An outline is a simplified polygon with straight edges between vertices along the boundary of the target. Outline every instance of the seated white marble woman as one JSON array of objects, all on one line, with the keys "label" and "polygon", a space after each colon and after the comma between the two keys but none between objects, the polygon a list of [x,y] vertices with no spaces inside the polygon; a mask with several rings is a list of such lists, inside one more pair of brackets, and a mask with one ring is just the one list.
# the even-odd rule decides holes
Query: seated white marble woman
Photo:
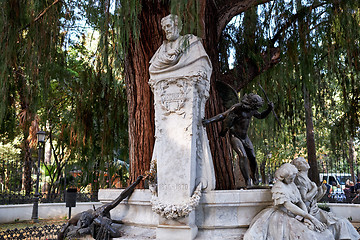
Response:
[{"label": "seated white marble woman", "polygon": [[284,163],[275,173],[276,181],[271,191],[274,202],[274,206],[265,209],[258,214],[252,221],[247,231],[244,236],[244,240],[271,240],[278,239],[297,240],[301,239],[306,240],[333,240],[334,238],[331,232],[327,229],[325,224],[322,223],[313,216],[307,212],[307,208],[301,198],[300,192],[294,183],[294,179],[298,171],[296,167],[289,163]]},{"label": "seated white marble woman", "polygon": [[360,236],[356,230],[352,225],[347,219],[343,218],[336,217],[333,213],[322,210],[318,207],[317,202],[323,197],[326,192],[326,187],[324,184],[319,187],[313,182],[309,179],[308,175],[308,171],[310,167],[306,160],[302,156],[293,160],[292,163],[298,170],[298,173],[294,181],[300,192],[302,199],[306,206],[309,213],[326,225],[333,235],[336,240],[356,240],[360,239]]}]

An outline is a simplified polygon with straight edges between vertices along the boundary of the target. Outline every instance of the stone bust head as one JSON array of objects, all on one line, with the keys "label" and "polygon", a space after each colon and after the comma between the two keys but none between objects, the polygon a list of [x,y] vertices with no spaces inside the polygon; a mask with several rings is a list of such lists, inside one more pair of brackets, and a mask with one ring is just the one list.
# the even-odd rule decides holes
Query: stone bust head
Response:
[{"label": "stone bust head", "polygon": [[177,15],[171,14],[167,16],[163,18],[162,18],[161,22],[162,28],[165,32],[166,36],[166,39],[169,41],[175,41],[180,35],[180,33],[182,29],[182,24],[181,20]]}]

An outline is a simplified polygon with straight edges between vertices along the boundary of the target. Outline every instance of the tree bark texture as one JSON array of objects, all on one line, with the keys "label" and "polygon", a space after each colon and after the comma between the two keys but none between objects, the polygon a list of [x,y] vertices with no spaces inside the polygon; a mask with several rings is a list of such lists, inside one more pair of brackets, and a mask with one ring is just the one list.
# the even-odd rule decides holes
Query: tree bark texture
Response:
[{"label": "tree bark texture", "polygon": [[348,142],[349,146],[349,154],[348,163],[350,167],[351,179],[354,183],[356,182],[355,177],[354,168],[354,164],[356,161],[357,155],[354,142],[354,139],[351,137]]},{"label": "tree bark texture", "polygon": [[[130,170],[130,182],[134,182],[138,176],[149,170],[153,150],[155,126],[154,125],[154,116],[153,95],[148,84],[149,76],[148,68],[150,59],[161,44],[164,38],[163,30],[160,23],[161,19],[169,13],[169,2],[157,0],[142,0],[142,8],[139,17],[141,27],[139,40],[130,39],[125,68],[127,91],[129,122],[129,148]],[[230,2],[240,2],[243,4],[228,4],[228,1],[200,0],[197,2],[200,7],[200,25],[204,27],[202,36],[205,49],[211,60],[213,67],[213,73],[211,79],[210,97],[206,105],[206,118],[211,117],[225,110],[222,105],[214,87],[215,80],[221,78],[219,68],[217,47],[219,40],[221,31],[232,18],[250,7],[269,1],[269,0],[256,1],[252,0],[232,1]],[[207,130],[215,171],[217,189],[235,189],[232,161],[232,151],[231,151],[228,137],[222,139],[219,135],[221,128],[220,123],[215,123],[207,126]],[[139,187],[144,187],[142,183]]]},{"label": "tree bark texture", "polygon": [[[139,18],[141,26],[140,33],[138,41],[132,37],[130,41],[125,64],[125,69],[127,89],[128,112],[129,116],[128,126],[129,130],[129,149],[130,171],[130,182],[134,182],[138,176],[143,174],[149,170],[153,150],[155,129],[154,122],[154,117],[153,94],[148,84],[149,78],[149,61],[157,49],[161,44],[163,39],[162,30],[160,22],[162,17],[169,13],[168,5],[162,1],[142,0],[142,9]],[[138,186],[143,188],[143,181]]]},{"label": "tree bark texture", "polygon": [[320,185],[320,180],[318,172],[317,160],[316,155],[316,150],[314,133],[314,129],[312,112],[310,99],[309,94],[305,86],[303,87],[304,95],[304,106],[305,110],[306,130],[306,140],[307,146],[308,162],[310,166],[309,173],[309,178],[318,185]]}]

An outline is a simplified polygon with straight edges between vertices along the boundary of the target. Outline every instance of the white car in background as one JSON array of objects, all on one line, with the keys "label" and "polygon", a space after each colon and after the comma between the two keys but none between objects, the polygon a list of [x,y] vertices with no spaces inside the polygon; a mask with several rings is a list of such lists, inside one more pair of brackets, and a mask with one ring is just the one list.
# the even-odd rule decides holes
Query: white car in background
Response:
[{"label": "white car in background", "polygon": [[[322,183],[325,179],[327,183],[327,184],[332,185],[333,182],[335,182],[336,186],[341,187],[339,188],[344,189],[345,187],[345,183],[348,179],[351,180],[351,174],[349,173],[320,173],[320,180]],[[355,175],[355,184],[357,179]]]},{"label": "white car in background", "polygon": [[343,202],[346,198],[346,196],[343,190],[345,188],[345,184],[348,179],[350,180],[351,178],[351,174],[349,173],[320,173],[320,181],[323,182],[324,180],[331,186],[335,182],[336,187],[337,185],[337,189],[333,192],[332,193],[332,198],[338,200],[336,201]]}]

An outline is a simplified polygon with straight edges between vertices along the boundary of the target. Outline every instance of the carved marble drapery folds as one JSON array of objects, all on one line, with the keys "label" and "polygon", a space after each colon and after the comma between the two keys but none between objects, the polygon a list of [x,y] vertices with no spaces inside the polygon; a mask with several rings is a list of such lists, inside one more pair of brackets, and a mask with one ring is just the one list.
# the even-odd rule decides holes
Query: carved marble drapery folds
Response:
[{"label": "carved marble drapery folds", "polygon": [[[180,36],[174,41],[165,40],[151,60],[149,84],[154,94],[155,120],[155,142],[152,160],[157,162],[157,194],[153,208],[160,215],[157,233],[157,239],[166,238],[165,232],[173,228],[185,233],[178,236],[184,239],[192,239],[196,236],[197,228],[195,224],[194,206],[188,209],[189,202],[193,202],[194,195],[198,196],[200,192],[196,191],[197,186],[201,186],[203,191],[215,189],[215,175],[206,131],[201,122],[205,114],[205,103],[209,96],[210,80],[212,69],[211,63],[198,37],[192,35]],[[167,219],[173,219],[170,225]],[[185,209],[178,209],[183,205]],[[185,211],[186,214],[177,214]]]},{"label": "carved marble drapery folds", "polygon": [[323,240],[335,240],[332,234],[326,227],[326,226],[310,215],[307,211],[304,202],[302,201],[300,193],[293,181],[297,173],[297,169],[292,165],[288,163],[285,163],[275,172],[276,181],[271,191],[274,202],[274,206],[264,209],[254,217],[247,231],[244,236],[244,240],[257,240],[280,239],[296,240],[300,239]]},{"label": "carved marble drapery folds", "polygon": [[[179,61],[170,68],[176,72],[174,77],[174,72],[158,67],[156,71],[151,71],[155,68],[151,64],[150,68],[150,78],[149,83],[154,94],[155,116],[155,141],[153,159],[157,159],[158,185],[158,191],[163,190],[171,195],[173,190],[181,195],[183,190],[191,195],[197,185],[201,182],[204,189],[211,190],[215,187],[214,171],[206,132],[201,123],[201,119],[204,118],[206,101],[209,95],[211,68],[211,64],[203,48],[199,39],[186,46],[189,48],[181,53],[183,61]],[[182,196],[178,198],[184,200],[188,196]],[[157,53],[161,55],[161,46]],[[155,54],[152,61],[158,63],[154,59],[157,55]],[[185,63],[191,63],[187,66]],[[186,176],[185,172],[190,174]],[[193,178],[192,181],[188,178]]]},{"label": "carved marble drapery folds", "polygon": [[298,157],[292,161],[292,164],[297,167],[299,171],[294,181],[301,194],[303,200],[308,210],[308,212],[320,221],[324,223],[333,235],[336,240],[342,240],[347,239],[352,240],[356,240],[360,239],[360,235],[352,225],[347,219],[335,216],[332,212],[328,212],[323,210],[318,207],[318,202],[326,193],[326,187],[323,183],[319,188],[314,182],[312,182],[308,176],[308,171],[310,168],[310,166],[306,160],[302,157]]},{"label": "carved marble drapery folds", "polygon": [[165,40],[156,52],[150,61],[150,65],[149,69],[150,75],[150,79],[156,81],[161,79],[176,78],[183,76],[190,76],[194,75],[198,72],[202,72],[206,73],[210,79],[212,68],[210,60],[204,49],[200,38],[190,34],[184,36],[180,36],[174,41]]}]

